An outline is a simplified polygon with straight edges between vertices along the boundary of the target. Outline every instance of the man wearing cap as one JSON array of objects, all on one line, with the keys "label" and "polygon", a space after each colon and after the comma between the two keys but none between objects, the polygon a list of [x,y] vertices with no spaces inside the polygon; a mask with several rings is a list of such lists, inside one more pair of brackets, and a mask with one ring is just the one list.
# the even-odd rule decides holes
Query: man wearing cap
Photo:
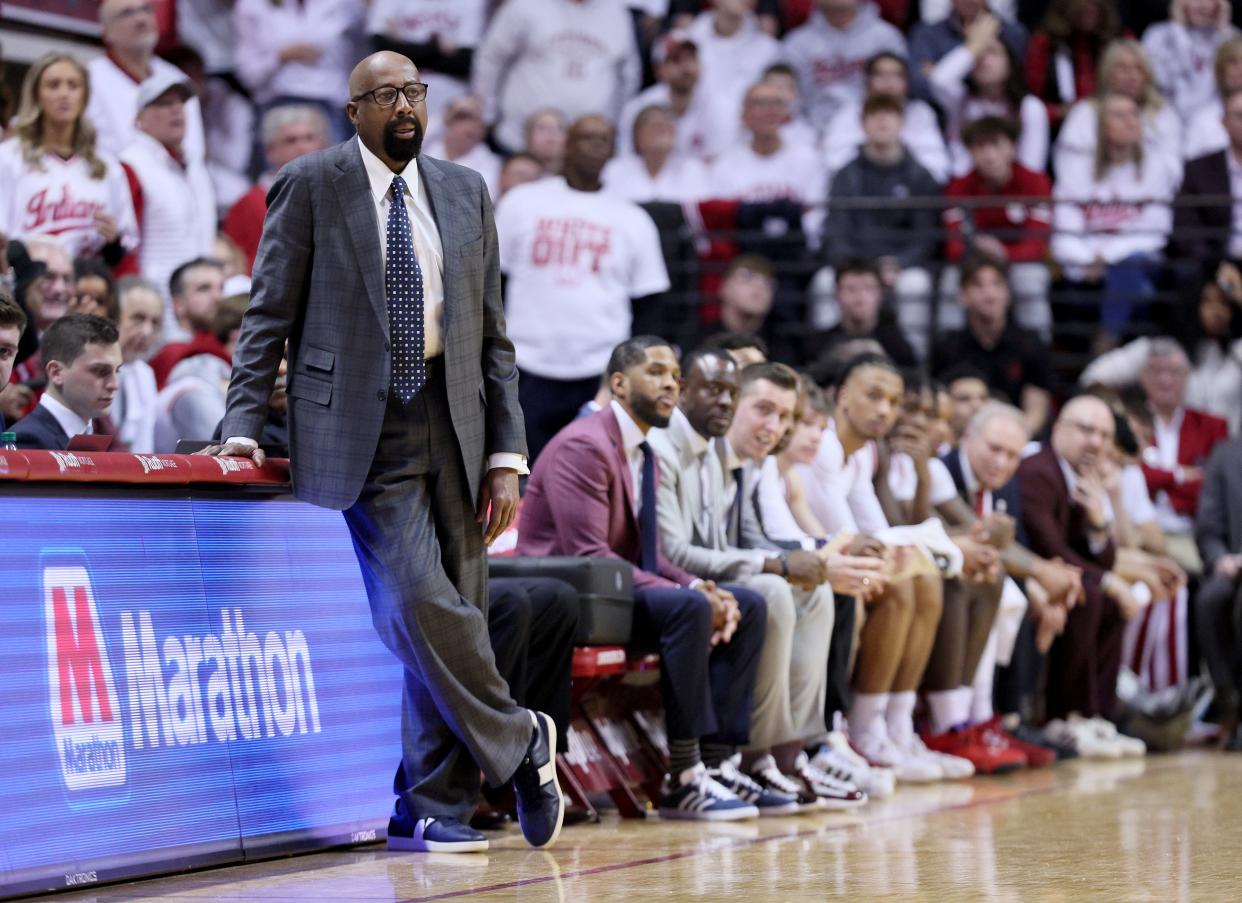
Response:
[{"label": "man wearing cap", "polygon": [[700,65],[697,45],[688,31],[674,30],[656,40],[652,53],[658,82],[627,103],[622,111],[617,133],[617,151],[623,154],[632,151],[634,123],[640,111],[650,106],[669,106],[677,117],[677,139],[675,149],[677,153],[709,162],[731,146],[736,138],[739,109],[729,109],[712,95],[712,86],[700,84]]},{"label": "man wearing cap", "polygon": [[[140,244],[134,259],[127,261],[126,269],[140,272],[167,292],[170,275],[182,262],[211,253],[216,230],[216,209],[213,186],[203,159],[187,156],[184,144],[187,132],[187,102],[194,96],[188,79],[177,70],[157,72],[138,87],[136,130],[131,144],[120,155],[131,189],[135,213],[139,224]],[[188,339],[188,335],[172,316],[169,305],[164,326],[164,340],[173,341]]]},{"label": "man wearing cap", "polygon": [[[105,53],[92,59],[88,65],[91,88],[86,114],[96,130],[96,147],[119,157],[132,142],[135,132],[134,116],[140,84],[155,75],[185,76],[177,67],[154,55],[159,36],[153,0],[105,0],[98,6]],[[203,120],[199,100],[191,97],[186,103],[184,149],[188,157],[203,159],[205,150]]]},{"label": "man wearing cap", "polygon": [[493,200],[498,198],[501,159],[485,144],[486,126],[484,122],[482,102],[476,96],[466,95],[454,99],[446,108],[442,120],[442,125],[430,135],[424,151],[429,155],[459,164],[473,170],[483,176]]}]

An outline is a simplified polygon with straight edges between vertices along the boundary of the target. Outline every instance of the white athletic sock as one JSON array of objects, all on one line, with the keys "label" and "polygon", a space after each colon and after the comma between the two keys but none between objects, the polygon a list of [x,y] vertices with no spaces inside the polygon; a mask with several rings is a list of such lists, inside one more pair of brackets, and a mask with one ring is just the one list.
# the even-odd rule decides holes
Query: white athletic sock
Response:
[{"label": "white athletic sock", "polygon": [[989,640],[974,676],[970,690],[971,700],[970,713],[973,722],[979,724],[985,723],[993,717],[993,685],[997,662],[995,632]]},{"label": "white athletic sock", "polygon": [[884,720],[889,701],[889,693],[877,693],[871,694],[855,693],[850,709],[849,718],[849,732],[856,737],[883,731]]},{"label": "white athletic sock", "polygon": [[890,694],[886,712],[886,721],[889,737],[900,746],[904,747],[906,743],[913,735],[913,714],[917,700],[916,691],[910,690]]},{"label": "white athletic sock", "polygon": [[932,691],[925,694],[927,705],[930,713],[933,732],[938,735],[945,733],[951,729],[960,725],[961,721],[957,717],[959,689],[939,691]]}]

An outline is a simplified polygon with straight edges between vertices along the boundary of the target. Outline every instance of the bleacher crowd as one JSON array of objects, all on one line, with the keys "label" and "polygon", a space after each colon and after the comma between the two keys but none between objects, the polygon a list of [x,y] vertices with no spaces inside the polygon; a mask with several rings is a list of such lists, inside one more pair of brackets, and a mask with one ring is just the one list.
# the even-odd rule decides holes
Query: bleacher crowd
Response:
[{"label": "bleacher crowd", "polygon": [[[1118,695],[1119,674],[1132,674],[1141,694],[1188,692],[1202,671],[1216,690],[1210,716],[1231,749],[1242,749],[1239,607],[1242,447],[1242,247],[1242,35],[1225,0],[1119,4],[1114,0],[714,0],[292,0],[184,0],[163,32],[151,0],[106,0],[100,5],[104,53],[87,62],[52,52],[30,66],[0,144],[0,416],[18,447],[65,448],[80,433],[112,434],[113,448],[156,453],[217,436],[271,184],[283,165],[352,135],[344,110],[350,68],[369,49],[400,51],[419,65],[427,108],[423,153],[477,170],[493,195],[509,335],[516,349],[532,467],[515,544],[519,555],[620,557],[634,565],[637,641],[660,654],[670,769],[660,811],[685,818],[733,818],[859,805],[903,782],[933,781],[1047,765],[1059,758],[1143,755]],[[528,666],[548,711],[567,719],[569,609],[555,590],[543,616],[552,652]],[[317,404],[291,372],[273,394],[263,445],[283,448],[289,404]],[[1079,373],[1053,366],[1062,354],[1091,360]]]}]

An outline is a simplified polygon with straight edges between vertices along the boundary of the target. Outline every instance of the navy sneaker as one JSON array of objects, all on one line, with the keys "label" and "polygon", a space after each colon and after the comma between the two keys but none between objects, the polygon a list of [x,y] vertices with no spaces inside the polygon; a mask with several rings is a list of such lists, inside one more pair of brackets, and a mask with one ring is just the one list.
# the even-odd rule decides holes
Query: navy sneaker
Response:
[{"label": "navy sneaker", "polygon": [[413,821],[399,812],[390,817],[387,844],[388,850],[440,853],[459,853],[484,852],[489,849],[489,842],[483,834],[452,817],[424,817]]},{"label": "navy sneaker", "polygon": [[557,839],[563,823],[565,811],[564,797],[559,786],[555,758],[557,734],[553,720],[545,714],[531,710],[530,714],[535,727],[526,755],[513,777],[519,823],[524,837],[530,845],[537,848],[549,846]]},{"label": "navy sneaker", "polygon": [[759,814],[757,807],[748,803],[723,786],[709,775],[705,766],[701,763],[687,770],[675,778],[671,775],[666,776],[658,804],[658,811],[662,818],[672,819],[714,821],[729,821],[756,818]]},{"label": "navy sneaker", "polygon": [[742,757],[738,754],[723,761],[718,768],[709,768],[707,774],[718,783],[734,794],[744,802],[756,807],[761,817],[795,814],[802,810],[796,790],[788,792],[772,787],[765,787],[738,769]]}]

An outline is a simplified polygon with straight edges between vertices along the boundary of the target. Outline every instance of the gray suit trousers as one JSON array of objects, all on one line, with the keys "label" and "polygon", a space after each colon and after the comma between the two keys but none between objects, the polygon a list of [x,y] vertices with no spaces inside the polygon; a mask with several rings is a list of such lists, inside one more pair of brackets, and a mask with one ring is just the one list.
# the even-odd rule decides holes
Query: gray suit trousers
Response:
[{"label": "gray suit trousers", "polygon": [[402,723],[403,758],[393,787],[415,818],[429,816],[468,818],[478,799],[480,767],[494,786],[510,779],[526,752],[533,729],[529,714],[515,704],[496,664],[488,633],[485,547],[449,413],[442,369],[437,361],[429,363],[427,384],[406,406],[390,395],[377,450],[361,496],[345,514],[365,582],[375,627],[384,644],[402,661],[405,671]]}]

